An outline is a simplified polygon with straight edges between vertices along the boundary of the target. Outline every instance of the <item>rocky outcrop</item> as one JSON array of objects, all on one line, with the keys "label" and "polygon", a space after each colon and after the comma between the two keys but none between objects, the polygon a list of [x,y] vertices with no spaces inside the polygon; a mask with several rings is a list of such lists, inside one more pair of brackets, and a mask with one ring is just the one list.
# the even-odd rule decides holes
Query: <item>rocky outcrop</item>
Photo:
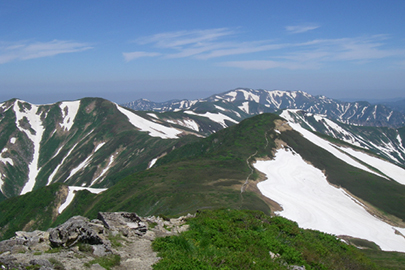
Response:
[{"label": "rocky outcrop", "polygon": [[88,244],[93,245],[103,244],[103,240],[105,232],[104,227],[96,221],[90,222],[87,218],[80,216],[74,216],[64,223],[55,228],[49,230],[49,240],[52,247],[69,247],[73,246],[79,242]]},{"label": "rocky outcrop", "polygon": [[134,213],[126,212],[99,212],[98,215],[98,219],[102,221],[105,227],[111,231],[118,232],[126,236],[130,236],[137,235],[141,236],[145,234],[148,230],[147,225],[143,220]]},{"label": "rocky outcrop", "polygon": [[83,269],[86,264],[91,269],[104,269],[94,261],[99,257],[110,256],[120,256],[121,264],[113,269],[152,269],[152,264],[156,263],[159,259],[151,247],[151,242],[157,237],[162,237],[177,234],[188,229],[188,225],[185,224],[186,219],[194,216],[189,215],[175,219],[164,219],[160,217],[149,217],[143,218],[129,212],[118,212],[114,213],[104,212],[98,214],[98,219],[93,220],[80,216],[73,217],[64,223],[45,232],[41,231],[28,232],[18,231],[13,238],[0,242],[0,269],[25,269],[29,268],[36,269]]}]

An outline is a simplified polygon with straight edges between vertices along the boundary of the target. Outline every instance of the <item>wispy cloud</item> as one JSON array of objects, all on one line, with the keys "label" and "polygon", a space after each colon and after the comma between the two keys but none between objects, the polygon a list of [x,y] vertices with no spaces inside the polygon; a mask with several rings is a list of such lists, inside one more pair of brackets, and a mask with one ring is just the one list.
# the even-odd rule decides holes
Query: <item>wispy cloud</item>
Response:
[{"label": "wispy cloud", "polygon": [[[155,49],[172,50],[161,54],[164,58],[178,58],[193,57],[199,59],[207,59],[220,57],[224,56],[246,54],[257,52],[280,49],[286,45],[282,44],[272,44],[272,41],[266,40],[260,41],[244,42],[226,41],[225,38],[230,38],[237,35],[237,31],[226,28],[219,28],[215,29],[182,31],[163,33],[137,39],[135,42],[140,45],[146,45],[151,44]],[[124,56],[127,61],[135,59],[137,58],[129,59]],[[153,56],[158,56],[158,54],[152,52]],[[126,55],[130,53],[122,53]]]},{"label": "wispy cloud", "polygon": [[298,33],[302,33],[316,29],[320,27],[319,25],[312,24],[310,25],[302,25],[286,26],[285,29],[289,32],[294,34]]},{"label": "wispy cloud", "polygon": [[229,36],[235,34],[235,31],[227,28],[217,28],[215,29],[197,30],[185,31],[181,31],[161,33],[146,37],[139,38],[135,42],[142,44],[147,44],[154,43],[156,47],[163,48],[180,48],[184,46],[199,44],[210,42],[217,40],[222,37]]},{"label": "wispy cloud", "polygon": [[366,63],[373,60],[380,59],[386,59],[391,57],[396,59],[405,57],[405,49],[384,49],[385,43],[381,42],[389,37],[382,35],[374,35],[376,36],[334,39],[319,39],[313,40],[303,43],[292,43],[288,44],[288,52],[281,53],[278,55],[272,55],[268,57],[272,60],[257,60],[235,61],[228,61],[218,64],[224,66],[258,70],[275,68],[298,69],[310,69],[319,68],[328,63],[341,62]]},{"label": "wispy cloud", "polygon": [[137,51],[135,52],[123,53],[124,59],[128,62],[135,59],[145,57],[153,57],[161,55],[161,53],[153,52],[149,52]]},{"label": "wispy cloud", "polygon": [[2,64],[13,61],[22,60],[27,60],[37,58],[53,56],[60,54],[69,53],[79,52],[87,50],[93,48],[89,44],[70,41],[56,40],[48,42],[40,42],[30,43],[26,42],[12,43],[14,44],[4,42],[0,43],[0,64]]},{"label": "wispy cloud", "polygon": [[[202,60],[212,60],[227,57],[227,61],[217,62],[215,65],[248,69],[268,69],[275,68],[298,69],[308,69],[321,68],[325,63],[338,62],[351,62],[364,63],[368,61],[393,57],[400,58],[405,56],[405,49],[386,49],[386,42],[391,38],[386,35],[379,35],[332,39],[315,39],[304,42],[277,42],[270,40],[240,41],[241,33],[227,28],[217,28],[204,30],[182,31],[162,33],[137,39],[135,42],[137,47],[147,46],[154,52],[138,51],[123,53],[125,61],[131,61],[141,57],[159,57],[163,59],[184,58],[190,58]],[[292,32],[303,32],[320,27],[316,25],[310,26],[291,26],[288,30]]]},{"label": "wispy cloud", "polygon": [[312,69],[319,68],[319,65],[316,63],[304,63],[289,61],[291,62],[285,61],[262,60],[250,60],[246,61],[230,61],[219,63],[220,66],[234,67],[239,68],[245,69],[249,69],[264,70],[276,68],[282,68],[294,70],[297,69]]}]

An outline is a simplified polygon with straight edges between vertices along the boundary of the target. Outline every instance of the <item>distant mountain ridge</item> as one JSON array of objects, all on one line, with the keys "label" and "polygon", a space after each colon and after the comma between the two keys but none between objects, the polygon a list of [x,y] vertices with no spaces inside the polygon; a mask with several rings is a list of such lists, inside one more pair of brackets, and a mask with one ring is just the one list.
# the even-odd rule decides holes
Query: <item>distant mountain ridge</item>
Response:
[{"label": "distant mountain ridge", "polygon": [[291,123],[295,123],[308,130],[320,133],[342,141],[351,145],[370,150],[372,152],[398,165],[405,167],[405,127],[398,129],[386,127],[372,127],[351,125],[345,124],[329,119],[324,115],[315,114],[303,111],[304,110],[284,110],[280,115]]},{"label": "distant mountain ridge", "polygon": [[328,98],[324,96],[314,96],[302,91],[293,91],[269,90],[240,88],[228,91],[220,94],[216,94],[204,99],[190,100],[175,100],[158,103],[142,99],[121,105],[136,110],[144,110],[160,112],[187,110],[199,111],[203,103],[223,103],[228,105],[232,104],[249,116],[286,109],[301,109],[313,113],[325,115],[342,123],[354,125],[373,126],[401,127],[405,125],[405,114],[398,111],[395,111],[384,105],[379,104],[373,105],[367,102],[344,102]]},{"label": "distant mountain ridge", "polygon": [[[175,148],[187,142],[187,135],[203,137],[238,123],[254,115],[272,111],[279,111],[285,107],[302,107],[302,114],[294,116],[302,126],[367,149],[401,166],[405,166],[405,128],[394,129],[377,125],[380,114],[388,109],[379,105],[362,104],[363,116],[356,108],[360,108],[360,103],[349,103],[345,105],[322,96],[315,97],[300,91],[274,91],[243,89],[236,89],[204,99],[190,101],[186,100],[177,100],[160,103],[151,102],[143,99],[132,103],[133,107],[142,111],[131,111],[106,100],[94,98],[87,98],[75,101],[68,101],[45,105],[34,105],[27,102],[15,99],[0,103],[0,201],[11,196],[19,195],[52,183],[59,182],[82,187],[108,188],[121,178],[137,171],[146,169],[154,165],[158,158]],[[402,114],[390,110],[391,116],[385,124],[402,121]],[[362,120],[368,110],[374,110],[373,118],[366,121]],[[367,124],[373,122],[377,127],[362,127],[360,123]],[[350,110],[353,110],[353,117],[345,118]],[[311,112],[316,110],[326,113],[322,115]],[[354,122],[358,124],[347,125],[346,122]]]}]

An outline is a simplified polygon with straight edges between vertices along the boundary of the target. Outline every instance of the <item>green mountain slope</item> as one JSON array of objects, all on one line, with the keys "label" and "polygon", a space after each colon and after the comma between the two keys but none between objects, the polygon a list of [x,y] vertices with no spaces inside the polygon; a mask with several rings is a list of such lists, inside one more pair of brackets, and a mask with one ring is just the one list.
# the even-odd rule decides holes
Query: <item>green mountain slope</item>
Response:
[{"label": "green mountain slope", "polygon": [[7,239],[14,236],[15,231],[23,230],[32,231],[37,229],[44,230],[50,228],[58,216],[58,208],[66,198],[67,194],[67,186],[58,183],[45,187],[43,187],[33,192],[28,193],[24,195],[10,198],[0,203],[0,239]]},{"label": "green mountain slope", "polygon": [[[147,168],[152,159],[166,153],[190,140],[192,135],[202,136],[205,129],[195,130],[183,125],[189,123],[196,125],[198,120],[190,120],[190,116],[180,113],[171,113],[162,120],[154,114],[152,117],[145,112],[137,113],[122,109],[112,102],[97,98],[86,98],[77,101],[61,102],[48,105],[35,105],[15,99],[0,104],[0,200],[28,192],[53,183],[62,182],[70,186],[101,187],[109,187],[113,185],[121,178]],[[208,126],[207,119],[203,117],[201,126]]]},{"label": "green mountain slope", "polygon": [[[137,173],[122,180],[105,192],[96,196],[93,204],[86,210],[85,214],[92,217],[96,215],[98,211],[135,211],[141,215],[158,214],[171,215],[196,211],[196,209],[225,207],[261,210],[269,214],[269,208],[264,201],[260,199],[260,195],[248,190],[241,195],[241,188],[252,171],[246,160],[255,153],[257,157],[271,157],[274,141],[266,138],[276,137],[274,120],[281,119],[275,115],[266,114],[245,120],[239,124],[220,131],[206,138],[186,145],[173,151],[165,157],[159,159],[156,166],[146,171]],[[74,210],[76,206],[71,205],[64,211],[77,214]],[[250,177],[257,178],[257,173]]]},{"label": "green mountain slope", "polygon": [[[251,168],[250,163],[259,158],[272,158],[277,141],[283,141],[301,155],[318,169],[323,170],[332,184],[343,187],[356,196],[376,207],[380,212],[394,216],[405,221],[405,214],[403,210],[405,206],[405,187],[394,181],[389,181],[371,173],[360,170],[349,165],[328,152],[310,142],[294,131],[288,130],[278,133],[274,128],[279,117],[271,114],[263,114],[243,121],[239,124],[220,131],[206,138],[186,145],[158,160],[154,168],[127,177],[105,192],[96,196],[93,204],[85,210],[88,216],[95,216],[98,211],[115,211],[119,210],[134,211],[143,215],[152,214],[179,214],[205,208],[228,207],[250,209],[259,209],[269,213],[268,203],[255,188],[255,184],[248,184],[246,191],[241,194],[241,190],[248,179],[248,183],[259,178],[259,173]],[[66,211],[77,214],[74,210],[69,207]]]},{"label": "green mountain slope", "polygon": [[[323,149],[312,143],[290,128],[279,116],[272,114],[263,114],[245,120],[238,124],[201,139],[195,140],[170,152],[165,156],[160,158],[152,168],[127,176],[106,191],[96,195],[86,191],[79,191],[70,205],[53,221],[53,225],[60,224],[73,215],[83,215],[94,219],[99,211],[132,211],[142,215],[177,215],[203,209],[226,208],[260,210],[267,214],[277,209],[277,204],[262,196],[256,186],[257,181],[264,177],[250,165],[254,160],[273,158],[276,149],[282,144],[300,154],[305,160],[324,172],[330,183],[343,187],[351,193],[374,207],[376,212],[386,219],[396,218],[398,222],[405,219],[404,186],[371,173],[354,168]],[[5,209],[7,200],[0,204],[0,209]],[[37,209],[34,204],[28,206]],[[26,225],[21,223],[20,229]]]}]

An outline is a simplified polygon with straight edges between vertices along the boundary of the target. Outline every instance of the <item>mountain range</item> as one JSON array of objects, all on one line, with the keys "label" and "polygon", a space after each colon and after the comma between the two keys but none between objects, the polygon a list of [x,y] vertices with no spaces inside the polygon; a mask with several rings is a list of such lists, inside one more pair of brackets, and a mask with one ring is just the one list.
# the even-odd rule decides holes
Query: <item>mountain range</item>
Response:
[{"label": "mountain range", "polygon": [[102,99],[91,98],[48,105],[35,105],[16,99],[0,103],[0,189],[2,193],[0,200],[0,238],[9,237],[15,231],[23,228],[31,230],[59,224],[74,215],[84,215],[94,219],[98,211],[134,211],[144,216],[153,214],[176,215],[207,208],[220,208],[252,209],[284,216],[293,220],[303,227],[375,242],[381,249],[405,252],[404,226],[405,214],[405,186],[404,115],[384,106],[365,103],[346,103],[301,92],[236,89],[201,100],[158,103],[141,100],[126,105],[130,109]]},{"label": "mountain range", "polygon": [[[403,127],[405,124],[405,116],[404,112],[394,110],[387,106],[382,104],[371,104],[365,101],[351,102],[344,102],[328,98],[324,96],[314,96],[302,91],[286,91],[274,90],[272,91],[241,88],[214,95],[204,99],[192,100],[176,100],[159,103],[153,102],[143,99],[123,104],[123,106],[136,110],[143,110],[160,112],[184,110],[200,111],[209,110],[216,108],[220,110],[231,107],[236,113],[236,117],[243,118],[262,113],[274,112],[285,109],[300,109],[312,113],[325,115],[342,123],[354,125],[370,126]],[[401,105],[393,105],[398,103],[392,103],[393,108],[401,108]]]}]

